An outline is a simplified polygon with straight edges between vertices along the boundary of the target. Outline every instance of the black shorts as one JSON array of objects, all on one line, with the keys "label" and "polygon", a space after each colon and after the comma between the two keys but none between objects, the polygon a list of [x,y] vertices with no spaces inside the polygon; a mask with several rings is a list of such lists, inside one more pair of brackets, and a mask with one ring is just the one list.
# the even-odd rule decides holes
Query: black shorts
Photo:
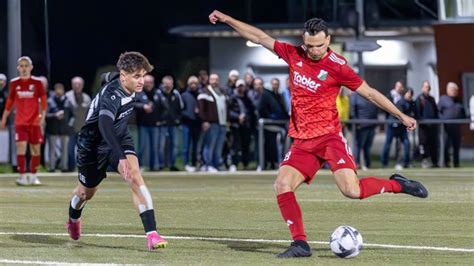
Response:
[{"label": "black shorts", "polygon": [[[91,161],[88,163],[78,163],[78,178],[80,183],[86,187],[91,188],[98,186],[107,175],[106,174],[107,170],[116,171],[118,172],[118,166],[119,160],[113,157],[110,152],[106,153],[94,153],[90,152],[87,154],[80,154],[82,150],[78,149],[78,157],[85,158],[91,158],[95,157],[96,159]],[[135,149],[133,143],[126,144],[122,144],[122,148],[124,151],[125,155],[136,155]]]}]

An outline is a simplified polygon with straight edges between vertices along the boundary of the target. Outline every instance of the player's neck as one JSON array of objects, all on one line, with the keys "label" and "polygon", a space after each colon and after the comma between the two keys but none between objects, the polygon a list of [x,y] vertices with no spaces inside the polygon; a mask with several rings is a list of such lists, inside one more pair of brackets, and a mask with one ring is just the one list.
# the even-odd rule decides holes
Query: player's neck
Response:
[{"label": "player's neck", "polygon": [[31,75],[23,76],[20,75],[20,79],[22,80],[26,80],[31,78]]},{"label": "player's neck", "polygon": [[134,91],[131,91],[124,86],[121,80],[119,80],[119,83],[121,88],[127,95],[128,96],[132,95]]}]

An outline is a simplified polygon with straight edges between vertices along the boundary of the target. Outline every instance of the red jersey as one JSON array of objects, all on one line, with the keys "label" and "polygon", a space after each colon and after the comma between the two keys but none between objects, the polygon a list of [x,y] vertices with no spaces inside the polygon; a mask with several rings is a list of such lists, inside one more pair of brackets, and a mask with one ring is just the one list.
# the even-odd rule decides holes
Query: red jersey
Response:
[{"label": "red jersey", "polygon": [[275,53],[289,65],[289,82],[291,97],[291,109],[289,129],[289,135],[294,138],[301,139],[308,139],[331,133],[340,133],[341,127],[336,106],[336,99],[342,85],[354,91],[363,83],[362,79],[349,67],[345,58],[328,49],[326,56],[318,61],[315,61],[307,57],[306,53],[302,47],[298,47],[285,43],[275,41],[274,48]]},{"label": "red jersey", "polygon": [[5,109],[10,111],[15,104],[16,108],[15,125],[39,125],[39,102],[41,99],[41,109],[46,111],[47,105],[47,101],[46,92],[40,80],[33,77],[26,79],[22,79],[18,77],[11,80],[9,88],[9,93]]}]

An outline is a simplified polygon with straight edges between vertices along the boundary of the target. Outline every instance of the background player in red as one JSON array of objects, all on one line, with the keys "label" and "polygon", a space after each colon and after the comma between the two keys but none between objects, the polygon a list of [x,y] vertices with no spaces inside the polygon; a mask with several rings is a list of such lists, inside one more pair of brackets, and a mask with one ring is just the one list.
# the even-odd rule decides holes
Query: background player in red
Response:
[{"label": "background player in red", "polygon": [[[20,76],[11,80],[9,88],[9,94],[1,122],[0,127],[5,128],[7,119],[14,105],[16,106],[15,125],[15,134],[17,157],[17,167],[20,177],[15,181],[19,185],[42,185],[36,174],[40,161],[40,146],[43,141],[43,137],[41,127],[44,123],[47,106],[47,96],[44,88],[40,80],[30,75],[33,68],[32,60],[28,56],[23,56],[18,59],[17,69]],[[28,142],[30,146],[31,157],[30,168],[31,173],[28,178],[26,174],[26,161],[25,156]]]},{"label": "background player in red", "polygon": [[422,184],[408,179],[398,174],[393,174],[389,180],[375,177],[366,177],[359,180],[356,173],[356,168],[350,148],[342,133],[335,102],[341,86],[345,86],[371,101],[380,108],[397,117],[410,132],[416,128],[416,120],[402,113],[384,96],[365,82],[349,67],[345,58],[335,53],[329,48],[330,38],[326,24],[322,19],[314,18],[307,21],[304,26],[303,45],[295,46],[277,41],[258,28],[235,19],[218,11],[214,11],[209,16],[210,23],[223,22],[234,28],[241,36],[270,50],[284,60],[289,65],[289,72],[291,96],[291,110],[289,132],[294,141],[281,166],[275,184],[278,202],[281,213],[289,228],[294,241],[286,251],[277,255],[277,257],[310,257],[312,253],[307,241],[300,208],[293,193],[303,182],[310,183],[324,162],[328,162],[340,190],[347,198],[362,199],[385,192],[404,193],[423,198],[427,197],[428,192]]}]

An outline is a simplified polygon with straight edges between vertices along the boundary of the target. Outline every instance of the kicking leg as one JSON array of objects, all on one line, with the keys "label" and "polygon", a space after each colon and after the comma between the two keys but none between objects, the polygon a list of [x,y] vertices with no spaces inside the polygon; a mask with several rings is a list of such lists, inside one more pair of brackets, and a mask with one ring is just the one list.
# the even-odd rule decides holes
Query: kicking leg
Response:
[{"label": "kicking leg", "polygon": [[340,190],[346,197],[354,199],[363,199],[375,195],[389,192],[396,193],[403,193],[412,195],[417,197],[426,198],[428,194],[428,192],[424,186],[420,183],[406,178],[399,174],[394,174],[388,179],[389,180],[375,177],[366,177],[359,180],[354,170],[348,168],[345,168],[334,171],[335,180]]},{"label": "kicking leg", "polygon": [[[133,201],[135,206],[138,211],[144,227],[145,233],[147,234],[148,246],[149,250],[153,250],[159,248],[165,248],[168,242],[164,239],[157,233],[155,215],[153,205],[152,198],[140,172],[138,160],[136,156],[131,154],[127,154],[127,159],[130,165],[130,177],[127,181],[130,186],[132,190]],[[119,168],[119,172],[123,175],[122,170]]]}]

